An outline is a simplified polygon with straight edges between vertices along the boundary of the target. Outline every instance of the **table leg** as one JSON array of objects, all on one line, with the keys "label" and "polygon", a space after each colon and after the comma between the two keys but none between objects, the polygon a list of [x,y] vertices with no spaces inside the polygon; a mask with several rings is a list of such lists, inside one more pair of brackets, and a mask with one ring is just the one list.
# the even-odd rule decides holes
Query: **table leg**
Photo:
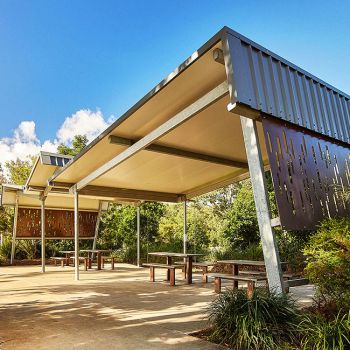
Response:
[{"label": "table leg", "polygon": [[97,254],[97,270],[101,270],[101,254],[103,253],[99,252]]},{"label": "table leg", "polygon": [[93,254],[90,255],[90,253],[88,253],[89,261],[89,269],[93,268],[92,267],[92,264]]},{"label": "table leg", "polygon": [[[170,281],[170,271],[168,268],[166,275],[166,281]],[[167,265],[172,265],[172,257],[168,256],[167,259]]]},{"label": "table leg", "polygon": [[[234,264],[233,267],[233,275],[236,276],[239,274],[239,266],[236,264]],[[234,281],[233,284],[233,288],[238,288],[238,281]]]},{"label": "table leg", "polygon": [[186,275],[187,284],[191,284],[192,282],[192,260],[193,262],[192,256],[188,256],[186,260],[186,267],[187,277]]},{"label": "table leg", "polygon": [[68,253],[65,254],[66,258],[66,266],[69,266],[70,256],[70,254]]}]

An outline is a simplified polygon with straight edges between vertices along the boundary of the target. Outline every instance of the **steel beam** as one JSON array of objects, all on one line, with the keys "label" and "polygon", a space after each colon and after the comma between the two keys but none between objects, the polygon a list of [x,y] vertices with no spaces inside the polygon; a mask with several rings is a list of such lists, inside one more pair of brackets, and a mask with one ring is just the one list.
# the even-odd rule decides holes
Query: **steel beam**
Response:
[{"label": "steel beam", "polygon": [[[145,148],[145,150],[168,155],[196,160],[221,165],[232,167],[241,168],[248,168],[247,162],[236,160],[218,157],[206,154],[199,153],[167,146],[155,144],[151,144]],[[136,143],[138,141],[113,135],[112,134],[109,138],[111,144],[125,145],[130,146]]]},{"label": "steel beam", "polygon": [[185,255],[187,252],[187,201],[186,199],[183,203],[183,251]]},{"label": "steel beam", "polygon": [[18,208],[19,196],[17,192],[16,194],[15,207],[14,211],[13,230],[12,237],[11,254],[11,258],[10,262],[12,266],[14,262],[15,250],[16,240],[17,226],[18,212]]},{"label": "steel beam", "polygon": [[75,280],[78,281],[79,279],[79,196],[78,192],[75,187],[74,190],[74,239],[75,247],[74,252],[75,262],[74,260],[75,266]]},{"label": "steel beam", "polygon": [[46,240],[45,235],[46,237],[45,226],[45,198],[42,198],[41,201],[41,259],[42,273],[45,273],[45,269],[46,261],[45,257],[46,255]]},{"label": "steel beam", "polygon": [[[102,203],[103,202],[99,201],[99,209],[96,222],[95,229],[94,238],[92,248],[94,251],[96,248],[97,240],[99,229],[101,219],[102,211]],[[94,254],[92,254],[92,259],[94,259]]]},{"label": "steel beam", "polygon": [[140,256],[141,252],[140,237],[140,206],[137,206],[137,266],[140,267],[141,265],[141,261]]},{"label": "steel beam", "polygon": [[241,116],[241,123],[249,167],[250,176],[252,184],[259,228],[262,244],[267,276],[270,290],[274,290],[278,293],[283,293],[283,285],[280,261],[279,254],[274,231],[271,225],[271,218],[268,193],[267,191],[265,178],[264,165],[262,159],[256,123],[256,121],[247,117]]},{"label": "steel beam", "polygon": [[98,168],[90,174],[79,181],[76,186],[76,190],[81,190],[95,180],[142,150],[157,140],[193,117],[228,93],[228,86],[226,81],[221,84],[203,96],[180,112],[163,124],[151,132],[131,146]]},{"label": "steel beam", "polygon": [[54,181],[50,181],[49,184],[52,187],[57,188],[68,189],[72,187],[73,185],[74,187],[74,183],[70,183]]},{"label": "steel beam", "polygon": [[184,195],[171,193],[150,191],[110,187],[96,186],[89,185],[78,192],[82,195],[98,196],[102,197],[111,198],[141,200],[171,202],[175,203],[179,202],[183,200]]}]

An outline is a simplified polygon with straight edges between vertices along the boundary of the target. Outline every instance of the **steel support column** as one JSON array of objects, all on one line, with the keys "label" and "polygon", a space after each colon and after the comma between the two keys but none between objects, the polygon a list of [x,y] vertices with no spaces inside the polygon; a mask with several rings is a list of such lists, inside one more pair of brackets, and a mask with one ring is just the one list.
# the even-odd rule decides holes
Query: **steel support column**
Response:
[{"label": "steel support column", "polygon": [[253,191],[257,214],[259,229],[261,238],[264,257],[268,281],[270,290],[274,290],[278,293],[283,293],[283,285],[279,255],[279,254],[274,231],[271,225],[271,218],[268,194],[266,184],[264,169],[258,135],[256,121],[246,117],[240,116],[244,139]]},{"label": "steel support column", "polygon": [[18,203],[19,199],[18,198],[18,194],[16,194],[16,199],[14,211],[13,230],[12,237],[11,256],[11,265],[13,265],[14,261],[15,252],[16,238],[17,227],[18,209]]},{"label": "steel support column", "polygon": [[185,200],[183,204],[183,251],[185,255],[187,252],[187,200]]},{"label": "steel support column", "polygon": [[79,279],[79,196],[78,192],[75,187],[74,190],[74,241],[75,245],[74,254],[75,260],[74,258],[75,268],[75,280],[78,281]]},{"label": "steel support column", "polygon": [[[95,250],[96,248],[97,240],[99,229],[101,219],[102,211],[102,203],[100,200],[99,205],[99,209],[96,222],[94,238],[93,243],[92,249]],[[95,254],[93,252],[92,257],[93,260],[95,258]]]},{"label": "steel support column", "polygon": [[139,267],[141,266],[140,255],[141,251],[140,242],[140,206],[137,206],[137,266]]},{"label": "steel support column", "polygon": [[41,259],[42,273],[46,272],[45,271],[45,266],[46,258],[45,260],[46,251],[45,247],[46,243],[45,221],[45,198],[42,198],[41,201]]}]

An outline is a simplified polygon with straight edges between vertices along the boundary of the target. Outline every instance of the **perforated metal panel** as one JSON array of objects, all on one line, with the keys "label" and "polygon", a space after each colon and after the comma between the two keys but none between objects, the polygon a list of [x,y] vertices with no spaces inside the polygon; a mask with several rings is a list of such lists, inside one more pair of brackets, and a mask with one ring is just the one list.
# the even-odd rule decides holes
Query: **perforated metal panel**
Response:
[{"label": "perforated metal panel", "polygon": [[[45,212],[45,222],[46,238],[50,239],[59,238],[71,239],[74,238],[74,212],[67,210],[53,210],[47,209]],[[41,209],[19,208],[18,212],[17,229],[16,238],[31,238],[35,239],[41,237]],[[97,219],[97,212],[85,212],[81,211],[79,214],[79,235],[81,239],[93,238]]]},{"label": "perforated metal panel", "polygon": [[320,135],[292,125],[279,121],[274,118],[268,117],[262,120],[266,143],[279,213],[282,227],[286,229],[299,230],[313,230],[322,219],[330,217],[342,217],[350,215],[350,204],[345,201],[343,194],[346,189],[350,187],[350,148],[342,144],[336,143]]}]

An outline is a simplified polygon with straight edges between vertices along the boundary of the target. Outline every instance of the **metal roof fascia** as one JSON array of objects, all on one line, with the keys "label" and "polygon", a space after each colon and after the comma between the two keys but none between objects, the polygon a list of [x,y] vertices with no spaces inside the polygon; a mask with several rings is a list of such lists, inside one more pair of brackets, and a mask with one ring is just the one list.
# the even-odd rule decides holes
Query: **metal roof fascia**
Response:
[{"label": "metal roof fascia", "polygon": [[[228,29],[223,40],[226,70],[230,86],[231,98],[229,109],[237,114],[241,114],[254,118],[253,111],[261,112],[300,126],[306,129],[331,137],[336,140],[350,144],[350,134],[347,126],[350,120],[350,116],[347,112],[350,108],[350,96],[259,45],[233,31]],[[329,126],[335,123],[339,126],[335,131]],[[327,103],[329,94],[332,103]]]}]

